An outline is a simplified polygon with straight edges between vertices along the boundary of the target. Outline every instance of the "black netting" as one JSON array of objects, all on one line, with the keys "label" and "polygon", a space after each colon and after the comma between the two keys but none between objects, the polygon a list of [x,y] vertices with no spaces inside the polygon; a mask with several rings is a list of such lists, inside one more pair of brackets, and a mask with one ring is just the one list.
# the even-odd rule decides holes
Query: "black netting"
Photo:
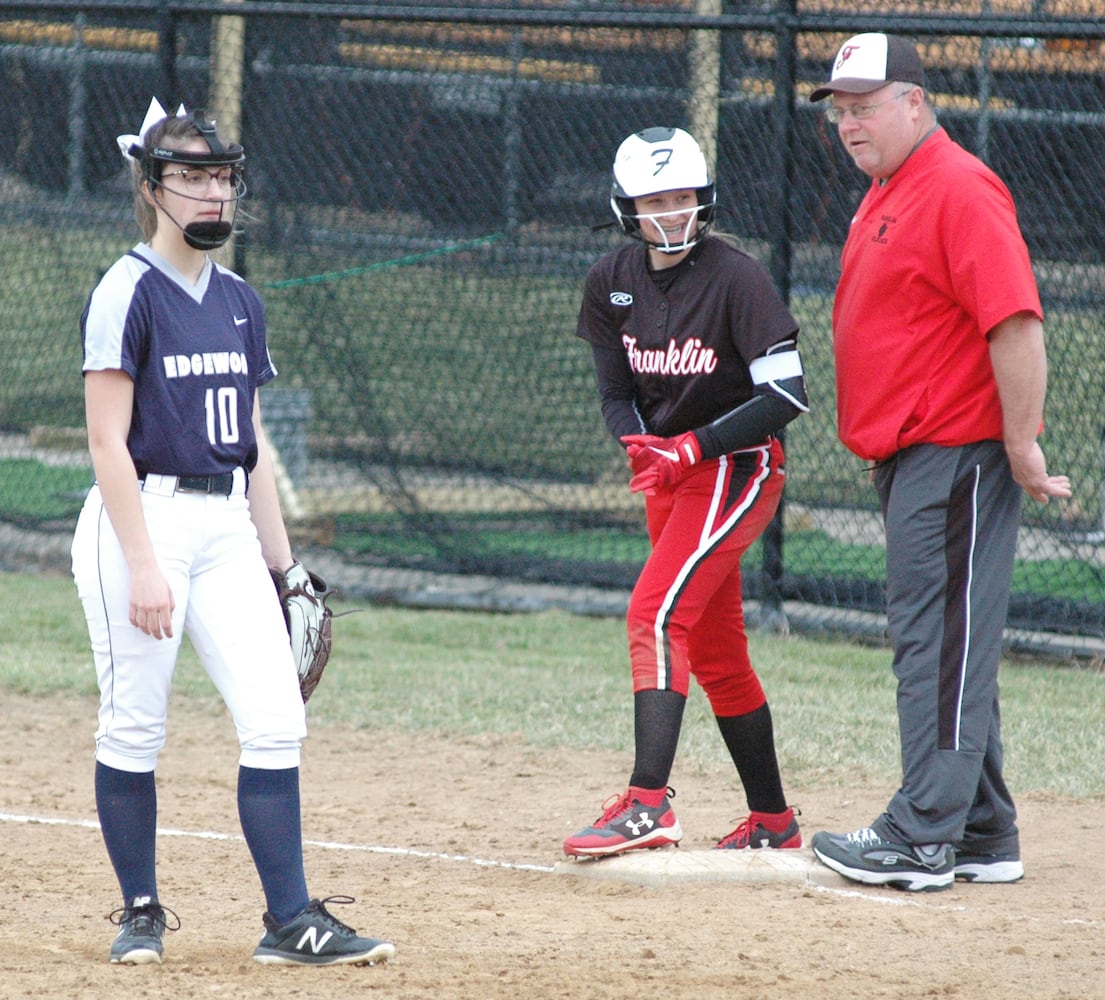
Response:
[{"label": "black netting", "polygon": [[780,530],[749,554],[746,573],[750,595],[820,604],[828,614],[882,609],[883,543],[873,492],[861,465],[836,441],[829,317],[842,240],[867,182],[842,151],[834,130],[806,99],[843,39],[856,30],[894,30],[923,46],[932,99],[952,136],[995,167],[1014,191],[1046,304],[1051,376],[1044,445],[1053,470],[1071,474],[1075,501],[1026,509],[1010,624],[1090,636],[1104,633],[1102,469],[1102,342],[1105,87],[1105,28],[1088,0],[977,0],[883,5],[876,23],[867,4],[688,2],[364,5],[243,3],[221,6],[149,3],[0,5],[0,243],[0,334],[6,362],[0,392],[0,520],[19,526],[69,531],[90,473],[84,438],[77,318],[97,278],[137,237],[115,134],[137,130],[149,99],[205,107],[247,147],[248,227],[225,256],[264,296],[280,380],[261,397],[287,476],[282,481],[293,532],[363,563],[618,588],[630,586],[645,555],[641,501],[628,493],[622,455],[601,425],[588,348],[573,336],[583,277],[590,263],[619,240],[607,203],[611,154],[626,133],[654,123],[686,126],[716,152],[720,225],[767,265],[800,321],[813,412],[788,428],[788,489]]}]

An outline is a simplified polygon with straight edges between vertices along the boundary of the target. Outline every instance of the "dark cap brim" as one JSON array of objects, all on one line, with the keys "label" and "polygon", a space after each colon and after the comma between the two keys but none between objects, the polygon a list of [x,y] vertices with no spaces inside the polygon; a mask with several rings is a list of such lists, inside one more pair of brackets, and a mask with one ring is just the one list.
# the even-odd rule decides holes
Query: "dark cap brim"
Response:
[{"label": "dark cap brim", "polygon": [[886,80],[880,81],[874,81],[864,78],[842,78],[824,84],[812,92],[809,99],[812,102],[818,102],[838,91],[853,94],[864,94],[873,92],[885,86],[891,81]]}]

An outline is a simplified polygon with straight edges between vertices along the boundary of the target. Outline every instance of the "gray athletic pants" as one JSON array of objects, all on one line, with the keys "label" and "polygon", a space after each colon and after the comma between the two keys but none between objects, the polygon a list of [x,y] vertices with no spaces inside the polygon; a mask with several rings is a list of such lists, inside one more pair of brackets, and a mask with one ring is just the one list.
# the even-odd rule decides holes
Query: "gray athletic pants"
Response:
[{"label": "gray athletic pants", "polygon": [[1002,775],[1003,756],[1000,728],[998,677],[1022,498],[1000,442],[986,441],[960,447],[923,445],[907,448],[876,469],[875,480],[886,526],[888,626],[894,653],[903,783],[874,827],[883,835],[912,844],[951,843],[963,849],[993,853],[1019,850],[1015,807]]}]

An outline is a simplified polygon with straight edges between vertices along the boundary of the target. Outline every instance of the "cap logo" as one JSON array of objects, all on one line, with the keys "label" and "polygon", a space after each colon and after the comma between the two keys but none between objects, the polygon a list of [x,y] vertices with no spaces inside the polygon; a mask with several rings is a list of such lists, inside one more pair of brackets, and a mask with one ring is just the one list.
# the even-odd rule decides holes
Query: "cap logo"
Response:
[{"label": "cap logo", "polygon": [[846,45],[841,49],[833,72],[839,71],[845,62],[849,59],[852,54],[860,48],[860,46],[854,45]]}]

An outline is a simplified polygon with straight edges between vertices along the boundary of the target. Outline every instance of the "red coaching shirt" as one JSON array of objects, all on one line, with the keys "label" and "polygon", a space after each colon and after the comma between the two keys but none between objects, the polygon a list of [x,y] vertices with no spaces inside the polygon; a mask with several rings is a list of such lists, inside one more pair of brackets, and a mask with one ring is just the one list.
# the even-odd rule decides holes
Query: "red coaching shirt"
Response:
[{"label": "red coaching shirt", "polygon": [[839,437],[859,457],[878,462],[911,445],[926,443],[953,446],[1002,437],[1002,412],[990,361],[987,332],[1019,311],[1043,316],[1029,255],[1018,225],[1014,203],[1006,186],[988,167],[957,144],[940,128],[925,141],[884,185],[874,182],[855,213],[842,255],[842,271],[833,312]]}]

